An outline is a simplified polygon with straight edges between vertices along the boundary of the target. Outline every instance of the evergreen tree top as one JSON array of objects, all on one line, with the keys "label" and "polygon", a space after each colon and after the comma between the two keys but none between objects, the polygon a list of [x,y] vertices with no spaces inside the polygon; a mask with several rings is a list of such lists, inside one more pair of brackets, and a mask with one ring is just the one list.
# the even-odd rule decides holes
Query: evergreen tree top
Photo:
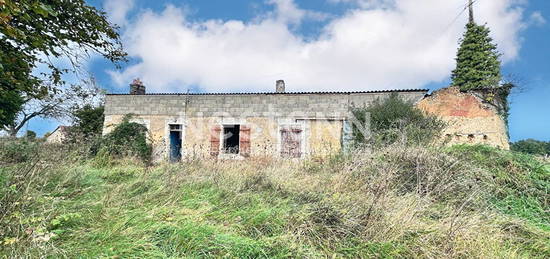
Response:
[{"label": "evergreen tree top", "polygon": [[477,89],[494,88],[498,87],[502,77],[500,70],[501,63],[499,59],[500,55],[497,50],[497,46],[493,43],[493,39],[489,36],[490,30],[484,25],[478,25],[473,22],[469,22],[466,26],[466,31],[463,36],[456,58],[457,64],[455,69],[452,73],[452,81],[454,86],[458,86],[463,91]]}]

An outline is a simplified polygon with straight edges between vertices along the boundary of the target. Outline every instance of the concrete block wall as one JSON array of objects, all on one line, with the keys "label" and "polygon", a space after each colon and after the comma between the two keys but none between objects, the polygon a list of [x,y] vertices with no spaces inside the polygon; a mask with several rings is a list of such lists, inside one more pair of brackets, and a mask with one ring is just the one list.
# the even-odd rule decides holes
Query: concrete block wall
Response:
[{"label": "concrete block wall", "polygon": [[[179,95],[108,95],[106,98],[105,115],[122,115],[132,113],[136,115],[179,115],[187,117],[207,117],[226,116],[241,117],[245,116],[256,117],[345,117],[348,113],[351,105],[358,107],[371,105],[378,98],[383,99],[389,97],[389,92],[381,93],[331,93],[322,94],[318,93],[304,94],[234,94],[212,95],[183,94]],[[427,91],[398,92],[402,98],[416,102],[422,99]]]}]

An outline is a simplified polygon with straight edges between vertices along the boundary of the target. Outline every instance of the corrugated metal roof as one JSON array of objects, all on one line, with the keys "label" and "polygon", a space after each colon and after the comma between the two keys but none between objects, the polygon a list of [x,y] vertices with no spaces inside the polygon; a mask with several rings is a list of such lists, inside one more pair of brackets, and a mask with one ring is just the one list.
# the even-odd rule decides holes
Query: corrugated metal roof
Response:
[{"label": "corrugated metal roof", "polygon": [[[286,92],[282,93],[274,92],[253,92],[237,93],[239,92],[233,93],[146,93],[145,95],[155,96],[156,95],[183,95],[181,96],[190,95],[291,95],[314,94],[353,94],[376,93],[381,93],[404,92],[428,92],[428,89],[403,89],[401,90],[386,90],[364,91],[353,91],[345,92],[331,91],[309,92]],[[130,95],[132,94],[126,93],[112,93],[106,95]]]}]

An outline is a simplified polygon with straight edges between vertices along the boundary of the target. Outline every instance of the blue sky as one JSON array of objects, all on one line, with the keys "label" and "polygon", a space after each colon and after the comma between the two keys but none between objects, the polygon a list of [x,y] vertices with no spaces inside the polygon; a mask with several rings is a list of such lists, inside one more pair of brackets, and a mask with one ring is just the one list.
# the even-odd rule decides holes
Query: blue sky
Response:
[{"label": "blue sky", "polygon": [[[463,9],[467,0],[269,0],[263,1],[235,0],[157,0],[90,0],[89,3],[108,12],[111,21],[120,25],[124,44],[132,60],[120,70],[98,57],[93,57],[86,65],[102,87],[111,92],[126,92],[128,83],[135,77],[142,78],[150,92],[184,92],[188,90],[200,92],[213,92],[272,91],[276,79],[285,79],[289,91],[402,89],[411,88],[428,88],[432,90],[448,86],[450,73],[454,66],[454,55],[467,18]],[[475,6],[476,23],[487,23],[502,55],[503,74],[522,85],[511,97],[510,135],[512,141],[529,138],[550,140],[550,36],[550,0],[477,0]],[[28,128],[42,134],[55,128],[59,122],[38,119],[32,121]]]}]

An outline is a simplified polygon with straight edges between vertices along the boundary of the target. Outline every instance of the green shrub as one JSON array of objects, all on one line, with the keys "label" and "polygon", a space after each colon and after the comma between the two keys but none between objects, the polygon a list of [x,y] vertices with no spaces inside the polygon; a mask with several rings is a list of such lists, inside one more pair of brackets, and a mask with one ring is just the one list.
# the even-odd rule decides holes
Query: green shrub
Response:
[{"label": "green shrub", "polygon": [[2,139],[0,142],[0,164],[21,163],[25,162],[29,160],[37,154],[38,144],[34,142],[29,141],[26,139]]},{"label": "green shrub", "polygon": [[37,135],[36,132],[32,131],[33,130],[28,130],[25,135],[25,139],[26,137],[29,141],[33,141],[35,140]]},{"label": "green shrub", "polygon": [[103,150],[112,156],[118,157],[127,156],[137,156],[146,162],[150,162],[152,151],[151,145],[147,143],[147,128],[141,124],[128,121],[132,116],[126,116],[121,123],[116,126],[113,131],[105,136],[101,142],[101,149]]},{"label": "green shrub", "polygon": [[424,144],[432,142],[435,138],[439,137],[446,124],[435,116],[426,114],[412,104],[401,99],[398,95],[394,93],[387,99],[383,101],[377,100],[374,104],[367,108],[356,108],[351,111],[360,124],[365,125],[367,116],[370,116],[370,129],[372,136],[365,136],[356,123],[353,127],[353,138],[355,144],[377,144],[388,145],[393,143],[400,142],[407,144]]}]

